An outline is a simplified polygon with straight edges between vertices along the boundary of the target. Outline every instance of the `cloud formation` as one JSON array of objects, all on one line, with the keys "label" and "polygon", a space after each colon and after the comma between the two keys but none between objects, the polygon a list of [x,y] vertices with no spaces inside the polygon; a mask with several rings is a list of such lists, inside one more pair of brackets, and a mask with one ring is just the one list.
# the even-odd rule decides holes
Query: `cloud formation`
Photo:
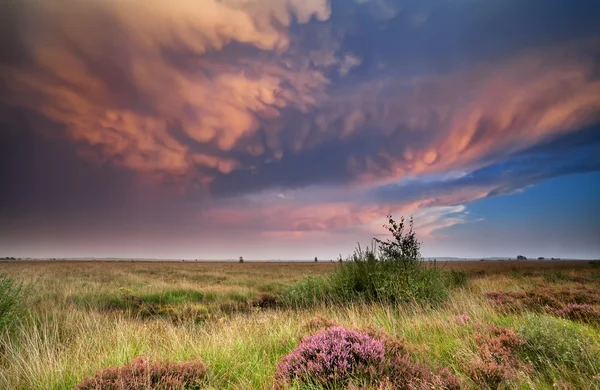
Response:
[{"label": "cloud formation", "polygon": [[[172,4],[159,1],[119,1],[85,2],[65,0],[57,2],[26,2],[27,29],[22,38],[31,61],[28,67],[6,66],[2,68],[3,80],[10,92],[4,97],[8,104],[27,107],[64,126],[67,137],[81,144],[87,157],[94,156],[101,160],[142,172],[186,173],[198,166],[228,174],[236,164],[230,157],[219,155],[215,151],[229,152],[242,137],[255,131],[259,125],[259,119],[279,116],[278,109],[291,105],[304,109],[315,102],[315,97],[326,82],[322,73],[306,68],[285,67],[281,65],[290,44],[287,30],[292,22],[303,24],[312,19],[325,20],[330,16],[327,1],[208,1],[204,2],[182,1]],[[257,56],[249,59],[232,51],[231,58],[216,58],[232,41],[246,46],[238,49],[258,51]],[[214,149],[197,154],[190,142],[184,142],[173,133],[177,126],[198,150],[207,143]],[[252,151],[262,154],[256,146]]]},{"label": "cloud formation", "polygon": [[[26,0],[10,4],[11,23],[0,23],[0,131],[24,132],[22,137],[6,137],[26,151],[34,145],[41,155],[30,165],[35,172],[14,188],[41,188],[51,180],[70,190],[65,196],[54,188],[48,208],[98,204],[98,214],[128,210],[134,219],[152,209],[170,209],[155,220],[202,222],[204,231],[213,226],[293,237],[332,233],[373,234],[381,230],[381,218],[388,213],[415,214],[418,227],[429,237],[450,226],[471,222],[467,204],[483,198],[510,193],[559,175],[598,170],[596,125],[600,122],[600,32],[592,16],[599,5],[586,0],[574,5],[562,0],[542,9],[534,1],[358,0],[183,0],[170,3],[158,0]],[[14,208],[43,214],[41,196],[13,194],[9,206],[25,198],[36,204]],[[45,180],[47,162],[56,160],[59,167]],[[135,200],[156,193],[139,208]],[[23,157],[11,154],[7,166]]]}]

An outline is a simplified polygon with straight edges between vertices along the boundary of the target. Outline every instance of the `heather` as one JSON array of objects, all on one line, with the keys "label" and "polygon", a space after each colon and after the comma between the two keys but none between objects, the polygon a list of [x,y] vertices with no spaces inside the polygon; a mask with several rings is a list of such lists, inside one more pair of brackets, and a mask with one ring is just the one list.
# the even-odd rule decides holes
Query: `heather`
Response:
[{"label": "heather", "polygon": [[525,342],[513,330],[500,326],[493,326],[493,325],[473,335],[477,346],[477,355],[471,359],[468,370],[472,380],[481,388],[496,390],[502,385],[517,377],[517,371],[527,368],[517,359],[517,354],[519,350]]},{"label": "heather", "polygon": [[459,389],[460,385],[457,379],[445,369],[437,373],[422,363],[417,361],[409,352],[410,347],[405,346],[403,342],[381,332],[371,331],[359,331],[338,326],[331,326],[313,335],[303,338],[299,345],[278,363],[276,375],[276,388],[300,387],[321,388],[363,388],[416,389]]},{"label": "heather", "polygon": [[79,390],[145,390],[149,389],[162,390],[197,390],[205,387],[206,367],[200,362],[186,362],[180,363],[166,362],[154,362],[145,357],[140,357],[125,365],[118,367],[111,367],[104,370],[91,377],[85,379],[74,389]]},{"label": "heather", "polygon": [[[302,346],[305,339],[337,326],[384,342],[385,363],[376,373],[396,366],[398,375],[384,378],[359,369],[337,388],[362,389],[372,381],[384,388],[401,388],[418,383],[441,383],[466,389],[476,389],[497,384],[499,388],[549,389],[553,388],[598,389],[600,340],[597,323],[581,316],[598,308],[600,270],[585,262],[547,261],[426,263],[439,269],[449,287],[444,300],[434,305],[424,301],[386,301],[361,298],[334,304],[323,301],[296,307],[281,302],[285,290],[306,280],[328,278],[341,266],[339,262],[326,262],[319,258],[319,263],[245,263],[29,262],[0,262],[0,272],[10,278],[12,286],[31,286],[15,308],[19,314],[11,321],[11,331],[0,334],[0,388],[15,389],[72,390],[85,380],[126,367],[141,357],[147,357],[150,363],[181,365],[187,362],[202,362],[205,369],[203,387],[209,389],[271,389],[279,383],[278,365]],[[499,298],[513,298],[514,307],[505,307],[489,297],[487,293],[500,293]],[[285,383],[293,388],[320,388],[315,384]],[[144,313],[144,305],[153,306],[156,312]],[[459,282],[450,285],[450,277]]]},{"label": "heather", "polygon": [[[485,294],[496,307],[500,310],[507,313],[512,312],[532,311],[552,314],[575,321],[585,322],[592,324],[600,324],[600,292],[597,286],[591,288],[583,284],[568,287],[550,286],[543,284],[529,290],[515,292],[493,291]],[[586,283],[578,279],[577,283]]]}]

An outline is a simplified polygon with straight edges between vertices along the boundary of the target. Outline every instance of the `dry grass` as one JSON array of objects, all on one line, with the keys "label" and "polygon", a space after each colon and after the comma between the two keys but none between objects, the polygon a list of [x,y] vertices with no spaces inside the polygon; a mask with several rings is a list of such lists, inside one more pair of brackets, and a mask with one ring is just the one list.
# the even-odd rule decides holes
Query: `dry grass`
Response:
[{"label": "dry grass", "polygon": [[[476,262],[478,266],[487,265],[486,274],[470,279],[466,287],[456,290],[446,304],[436,309],[411,306],[390,306],[377,304],[314,308],[303,310],[265,310],[247,305],[245,301],[253,299],[263,292],[277,290],[282,284],[296,281],[306,276],[330,271],[336,263],[189,263],[14,262],[0,264],[0,271],[26,283],[30,292],[26,300],[27,315],[13,334],[0,337],[0,389],[71,389],[84,378],[110,366],[122,365],[142,355],[158,360],[185,361],[200,360],[207,365],[209,387],[217,389],[269,389],[272,383],[277,362],[294,348],[308,332],[311,319],[320,317],[353,329],[380,328],[419,347],[428,361],[450,368],[466,388],[478,388],[469,377],[468,364],[478,354],[478,346],[474,339],[479,324],[504,326],[516,330],[533,316],[548,316],[544,314],[520,313],[503,313],[484,294],[494,291],[526,292],[534,284],[573,286],[584,284],[590,288],[598,288],[599,272],[578,263],[567,269],[563,262],[546,262],[559,265],[563,273],[555,283],[548,273],[556,271],[533,268],[513,270],[504,266],[504,262]],[[600,371],[578,371],[576,367],[558,361],[548,363],[546,371],[517,371],[504,386],[524,388],[599,388]],[[200,292],[203,298],[198,301],[179,301],[165,304],[180,316],[164,315],[143,316],[128,307],[107,310],[96,302],[128,294],[145,297],[175,290]],[[600,351],[598,329],[588,324],[561,320],[575,327],[591,351]],[[235,310],[227,310],[227,305],[240,306]]]}]

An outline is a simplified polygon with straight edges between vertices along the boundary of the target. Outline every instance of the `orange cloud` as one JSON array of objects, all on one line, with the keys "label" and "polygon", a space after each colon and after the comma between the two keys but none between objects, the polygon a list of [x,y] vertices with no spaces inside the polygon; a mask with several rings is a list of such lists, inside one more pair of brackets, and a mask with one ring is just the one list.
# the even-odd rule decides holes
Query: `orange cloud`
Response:
[{"label": "orange cloud", "polygon": [[[361,63],[358,54],[342,53],[331,28],[320,26],[323,40],[310,49],[303,48],[302,36],[290,36],[291,22],[327,21],[331,13],[327,0],[219,0],[165,2],[158,0],[111,0],[92,2],[69,0],[39,2],[28,0],[23,37],[31,64],[24,66],[0,66],[0,78],[7,88],[2,97],[7,104],[32,110],[65,127],[61,135],[78,143],[85,157],[141,172],[164,174],[206,184],[242,169],[250,175],[266,163],[285,164],[286,154],[299,155],[326,145],[354,145],[361,135],[373,138],[373,151],[366,153],[348,147],[339,158],[347,162],[350,180],[369,183],[391,181],[405,176],[431,174],[455,169],[472,170],[482,164],[533,145],[548,137],[576,130],[600,117],[600,81],[594,72],[597,61],[592,50],[596,42],[527,53],[493,64],[480,64],[453,74],[408,78],[395,74],[343,88],[329,89],[328,74],[351,75],[351,69]],[[294,110],[293,121],[283,115]],[[250,46],[252,55],[243,54]]]},{"label": "orange cloud", "polygon": [[[316,101],[313,95],[321,90],[326,81],[321,72],[309,69],[283,69],[275,60],[257,59],[241,64],[213,60],[208,56],[234,41],[250,45],[264,51],[275,51],[279,57],[286,52],[290,44],[286,29],[294,16],[299,23],[306,23],[313,17],[319,20],[328,19],[330,12],[328,0],[257,0],[201,1],[183,0],[172,3],[156,0],[110,0],[99,2],[64,1],[27,3],[27,33],[22,37],[34,65],[26,68],[1,67],[1,77],[10,90],[3,98],[8,104],[29,108],[64,126],[66,136],[83,146],[85,155],[138,171],[184,175],[197,165],[227,174],[240,165],[233,158],[193,152],[188,143],[173,135],[172,126],[178,126],[192,140],[226,152],[233,149],[241,138],[253,133],[259,127],[258,118],[278,117],[278,109],[291,104],[303,109]],[[166,56],[165,49],[184,52],[194,61],[189,69]],[[252,150],[260,155],[262,144]],[[123,79],[129,85],[117,85]],[[132,96],[123,97],[124,91]]]}]

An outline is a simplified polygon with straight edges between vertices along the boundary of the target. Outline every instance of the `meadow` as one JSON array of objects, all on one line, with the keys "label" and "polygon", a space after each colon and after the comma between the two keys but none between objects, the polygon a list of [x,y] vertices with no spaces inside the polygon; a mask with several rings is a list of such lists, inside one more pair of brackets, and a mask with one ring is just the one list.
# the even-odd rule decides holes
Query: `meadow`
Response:
[{"label": "meadow", "polygon": [[[139,357],[172,362],[199,361],[207,369],[201,388],[218,389],[270,389],[278,386],[277,371],[282,359],[301,344],[303,337],[334,327],[387,335],[406,347],[415,366],[447,370],[462,388],[577,389],[600,389],[600,268],[586,262],[550,261],[500,261],[437,263],[436,267],[460,279],[442,301],[434,304],[418,302],[384,302],[357,300],[343,304],[327,302],[293,306],[281,304],[277,297],[290,286],[327,276],[343,265],[339,263],[290,263],[116,262],[0,261],[0,273],[15,286],[22,283],[20,308],[13,322],[0,337],[0,389],[72,389],[96,372],[125,364]],[[320,388],[314,384],[303,387],[295,383],[292,388]]]}]

